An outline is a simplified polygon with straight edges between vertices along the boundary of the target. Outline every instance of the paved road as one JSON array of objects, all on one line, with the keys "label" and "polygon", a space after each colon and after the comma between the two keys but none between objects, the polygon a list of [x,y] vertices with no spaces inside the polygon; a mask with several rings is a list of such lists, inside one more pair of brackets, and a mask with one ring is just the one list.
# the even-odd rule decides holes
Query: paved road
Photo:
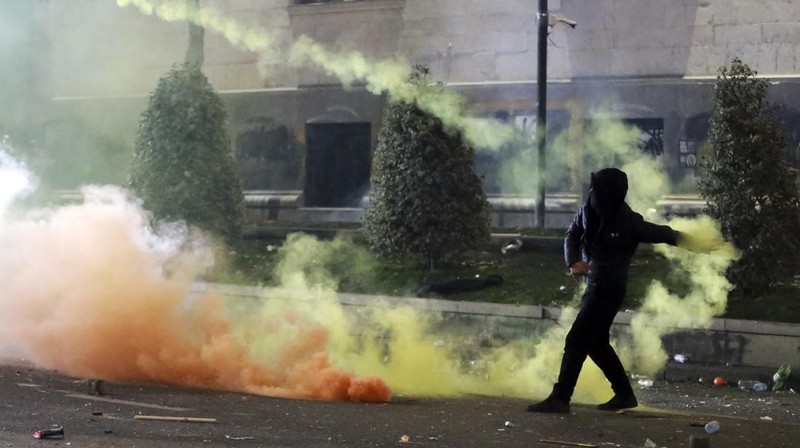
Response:
[{"label": "paved road", "polygon": [[[722,389],[690,383],[663,383],[639,392],[642,401],[651,405],[634,413],[618,414],[598,411],[590,406],[575,406],[569,415],[537,415],[524,412],[525,400],[479,397],[423,399],[401,398],[382,405],[288,400],[217,391],[195,390],[163,385],[107,385],[104,396],[87,395],[87,382],[28,367],[0,366],[0,447],[204,447],[404,447],[558,447],[540,442],[541,438],[587,443],[602,447],[642,447],[649,438],[659,447],[687,447],[690,435],[705,436],[703,428],[692,425],[718,419],[722,430],[710,437],[711,447],[796,447],[800,436],[800,400],[799,395],[746,392],[731,388]],[[190,423],[134,420],[135,415],[147,415],[216,418],[218,423]],[[62,425],[66,434],[65,439],[37,440],[32,437],[34,430]]]}]

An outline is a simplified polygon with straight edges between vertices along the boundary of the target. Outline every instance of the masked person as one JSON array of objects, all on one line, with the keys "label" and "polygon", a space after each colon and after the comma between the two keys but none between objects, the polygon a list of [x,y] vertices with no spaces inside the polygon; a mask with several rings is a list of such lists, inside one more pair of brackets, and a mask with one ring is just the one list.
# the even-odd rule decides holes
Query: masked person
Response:
[{"label": "masked person", "polygon": [[680,233],[667,226],[653,224],[646,221],[625,202],[628,186],[627,176],[622,170],[607,168],[592,174],[588,198],[567,230],[564,246],[565,260],[572,275],[585,281],[587,286],[581,300],[581,307],[567,336],[558,380],[548,398],[541,402],[528,406],[527,410],[533,412],[569,413],[569,404],[583,364],[587,356],[599,367],[610,382],[615,395],[611,400],[598,406],[602,410],[616,410],[636,407],[638,403],[623,366],[609,341],[610,328],[626,294],[626,285],[630,263],[639,243],[664,243],[677,246]]}]

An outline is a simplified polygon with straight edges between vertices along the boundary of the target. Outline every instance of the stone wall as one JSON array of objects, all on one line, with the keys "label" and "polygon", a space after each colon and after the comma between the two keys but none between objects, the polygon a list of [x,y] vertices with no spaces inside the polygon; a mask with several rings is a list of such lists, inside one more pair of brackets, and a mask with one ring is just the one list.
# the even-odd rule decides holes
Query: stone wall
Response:
[{"label": "stone wall", "polygon": [[[185,22],[163,20],[154,15],[143,14],[133,6],[121,8],[113,1],[79,0],[53,0],[39,4],[40,11],[39,22],[46,31],[46,39],[36,51],[48,57],[51,69],[46,75],[54,97],[131,95],[146,94],[154,88],[157,80],[174,65],[183,62],[188,42],[188,29]],[[200,4],[214,8],[243,28],[250,27],[270,30],[276,51],[262,57],[239,46],[232,45],[218,33],[207,31],[205,35],[205,72],[217,90],[253,89],[281,85],[294,85],[296,74],[285,66],[283,58],[291,43],[291,33],[287,6],[290,0],[203,0]]]},{"label": "stone wall", "polygon": [[[550,78],[666,76],[713,76],[718,68],[737,56],[764,74],[791,74],[800,70],[797,47],[792,44],[800,39],[800,4],[787,0],[768,0],[756,2],[741,0],[608,0],[587,2],[583,0],[550,0],[551,13],[579,22],[575,30],[561,24],[553,27],[548,53],[548,73]],[[535,79],[537,46],[535,0],[512,0],[493,2],[450,0],[407,0],[404,15],[404,29],[401,47],[406,55],[431,63],[440,78],[453,82],[492,81],[509,81]]]}]

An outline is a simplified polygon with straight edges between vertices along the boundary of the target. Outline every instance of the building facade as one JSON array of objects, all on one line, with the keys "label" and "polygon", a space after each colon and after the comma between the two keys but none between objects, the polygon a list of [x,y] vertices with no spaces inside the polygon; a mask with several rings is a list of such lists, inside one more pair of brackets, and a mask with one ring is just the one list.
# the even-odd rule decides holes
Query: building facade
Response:
[{"label": "building facade", "polygon": [[[385,97],[371,94],[358,78],[344,87],[329,65],[301,64],[291,59],[295,43],[307,36],[341,59],[356,52],[371,64],[397,57],[430,67],[431,77],[462,93],[475,113],[523,124],[535,119],[537,58],[537,0],[200,0],[221,19],[206,27],[204,71],[229,106],[231,135],[248,190],[296,192],[302,205],[304,191],[323,174],[332,147],[346,148],[362,171],[374,145]],[[791,141],[793,158],[800,138],[800,89],[796,89],[800,67],[800,1],[783,0],[549,0],[552,25],[548,45],[548,117],[554,133],[574,126],[600,109],[642,130],[641,148],[661,158],[677,193],[692,193],[697,149],[706,137],[713,85],[718,69],[737,57],[773,81],[771,96],[785,107],[782,114]],[[135,4],[156,6],[164,1],[132,2],[123,8],[111,0],[35,0],[15,9],[16,34],[5,33],[0,58],[12,62],[0,70],[15,88],[0,90],[6,104],[27,105],[23,114],[6,111],[0,115],[7,128],[32,127],[48,151],[59,151],[65,161],[98,155],[87,148],[111,144],[120,153],[132,147],[138,115],[160,76],[183,59],[188,42],[187,25],[175,13],[137,8]],[[244,38],[231,44],[231,37],[244,35],[260,29],[268,42],[253,49]],[[581,187],[575,181],[563,180],[549,187],[550,191],[573,191]],[[492,174],[487,172],[489,193],[503,195],[492,184]],[[339,123],[338,131],[322,129],[329,123]]]}]

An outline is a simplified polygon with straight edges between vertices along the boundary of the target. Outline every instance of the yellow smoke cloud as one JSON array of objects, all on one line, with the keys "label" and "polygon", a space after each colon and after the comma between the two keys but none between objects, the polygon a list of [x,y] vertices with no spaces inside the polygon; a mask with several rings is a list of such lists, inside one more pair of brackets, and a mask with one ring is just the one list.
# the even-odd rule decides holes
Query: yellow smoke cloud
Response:
[{"label": "yellow smoke cloud", "polygon": [[388,59],[372,64],[361,53],[353,51],[332,52],[307,36],[301,36],[292,46],[290,61],[295,67],[311,64],[323,67],[329,75],[334,75],[347,85],[357,80],[365,81],[367,90],[374,94],[388,94],[391,100],[415,103],[423,110],[439,118],[446,127],[457,129],[462,132],[465,138],[476,146],[496,149],[520,136],[514,128],[496,121],[468,116],[462,97],[455,92],[422,84],[410,82],[411,68],[409,62],[402,58]]},{"label": "yellow smoke cloud", "polygon": [[629,350],[629,361],[644,373],[652,374],[663,366],[667,358],[661,344],[661,336],[679,329],[707,328],[712,318],[724,313],[732,286],[724,275],[728,267],[740,256],[733,244],[723,241],[718,223],[707,215],[694,219],[675,219],[669,222],[670,226],[683,233],[678,248],[658,246],[657,250],[673,262],[677,271],[685,275],[689,284],[689,292],[683,296],[670,292],[660,282],[654,282],[649,289],[639,311],[631,321],[633,343]]},{"label": "yellow smoke cloud", "polygon": [[[332,363],[362,376],[376,376],[387,382],[397,393],[421,396],[449,396],[467,394],[520,397],[543,396],[549,392],[556,377],[563,349],[564,338],[575,313],[572,309],[565,310],[560,322],[542,330],[533,338],[508,341],[495,341],[471,325],[456,327],[445,325],[442,314],[396,303],[390,298],[378,298],[368,307],[342,307],[336,298],[335,289],[337,282],[331,272],[346,257],[351,268],[369,277],[368,266],[375,262],[367,251],[339,238],[329,241],[321,241],[313,236],[294,234],[289,237],[281,250],[284,258],[275,272],[284,289],[278,291],[270,290],[256,314],[251,309],[240,315],[287,316],[286,309],[318,324],[325,327],[329,335],[327,346]],[[601,372],[589,361],[576,388],[575,399],[579,401],[601,401],[610,397],[611,391]],[[286,335],[279,332],[260,339],[256,334],[248,334],[247,340],[259,357],[275,358],[275,347],[283,347],[284,339],[291,340],[300,331],[292,328],[293,323],[275,323],[287,327]],[[253,328],[246,323],[243,328],[249,332]]]},{"label": "yellow smoke cloud", "polygon": [[117,5],[121,7],[136,6],[143,14],[150,15],[154,14],[163,20],[172,22],[179,21],[190,21],[198,25],[221,34],[233,45],[258,53],[266,53],[275,51],[276,40],[264,30],[256,27],[247,27],[228,17],[216,9],[211,7],[194,8],[189,6],[185,0],[117,0]]},{"label": "yellow smoke cloud", "polygon": [[[380,377],[399,393],[426,396],[450,396],[468,393],[488,395],[526,397],[546,394],[557,372],[553,368],[560,359],[566,327],[558,325],[535,340],[516,340],[502,346],[479,349],[481,336],[473,326],[451,330],[440,327],[443,321],[440,314],[392,302],[391,298],[378,298],[367,308],[342,307],[336,296],[338,281],[334,272],[343,262],[347,264],[346,275],[372,276],[370,268],[375,262],[369,252],[341,237],[327,242],[308,235],[292,234],[280,250],[283,257],[275,272],[280,288],[266,290],[259,305],[231,300],[231,306],[239,309],[231,313],[233,323],[244,345],[249,346],[254,357],[271,363],[281,359],[286,346],[303,334],[310,324],[325,329],[327,351],[333,365],[353,371],[359,375]],[[590,367],[582,378],[576,397],[583,400],[596,400],[608,393],[608,388],[596,387],[604,381],[600,373]],[[260,334],[261,326],[253,326],[252,317],[268,322],[265,334]]]}]

